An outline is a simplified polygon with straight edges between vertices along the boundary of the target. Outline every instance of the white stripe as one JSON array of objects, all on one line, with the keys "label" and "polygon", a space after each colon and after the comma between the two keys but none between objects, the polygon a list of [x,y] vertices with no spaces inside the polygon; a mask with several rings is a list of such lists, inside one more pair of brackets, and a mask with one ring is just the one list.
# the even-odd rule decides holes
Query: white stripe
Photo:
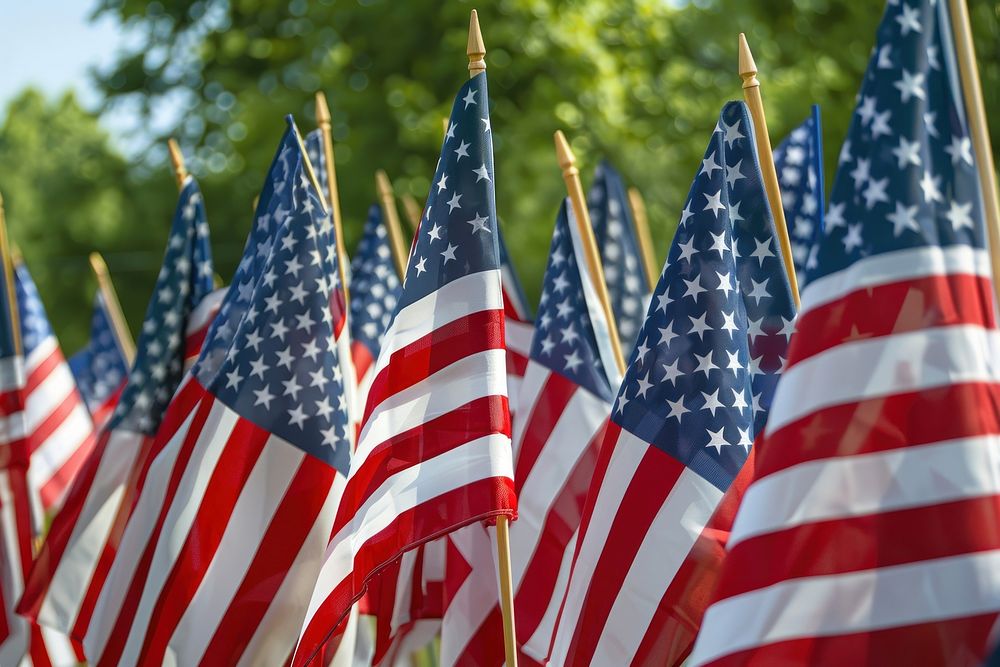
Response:
[{"label": "white stripe", "polygon": [[[526,569],[532,561],[544,528],[547,516],[571,473],[583,454],[589,450],[592,439],[602,428],[610,412],[611,406],[585,389],[577,388],[561,413],[522,486],[518,490],[518,520],[510,527],[512,573],[515,591],[519,588]],[[546,400],[544,394],[539,400]]]},{"label": "white stripe", "polygon": [[228,291],[228,287],[222,287],[211,292],[202,299],[189,315],[185,335],[189,336],[208,326],[214,318],[224,299]]},{"label": "white stripe", "polygon": [[28,377],[49,357],[54,353],[58,352],[62,356],[56,338],[50,334],[43,339],[30,353],[26,355],[25,366],[27,370],[26,375]]},{"label": "white stripe", "polygon": [[0,417],[0,447],[8,445],[15,441],[25,438],[27,432],[25,416],[22,410]]},{"label": "white stripe", "polygon": [[1000,382],[1000,332],[971,324],[921,330],[841,344],[791,366],[782,376],[767,422],[767,433],[772,434],[789,424],[822,408],[907,392],[923,390],[967,382]]},{"label": "white stripe", "polygon": [[764,644],[806,637],[825,637],[867,632],[976,615],[1000,609],[1000,551],[995,550],[843,574],[794,579],[717,602],[707,610],[689,665],[703,664],[732,653]]},{"label": "white stripe", "polygon": [[[239,419],[239,415],[217,401],[212,408],[209,420],[197,435],[191,458],[186,463],[173,499],[166,512],[161,532],[156,540],[153,556],[120,661],[121,665],[137,664],[144,639],[150,630],[150,622],[156,603],[184,545],[214,471]],[[210,418],[217,410],[220,414],[215,421]],[[204,400],[214,400],[210,395]]]},{"label": "white stripe", "polygon": [[[417,551],[412,550],[403,554],[399,562],[399,569],[395,583],[393,604],[390,610],[392,616],[388,619],[391,635],[395,635],[402,626],[410,620],[411,614],[412,588]],[[380,609],[383,620],[385,620],[385,609]]]},{"label": "white stripe", "polygon": [[[150,464],[142,490],[127,523],[111,566],[95,606],[93,618],[88,627],[84,641],[85,652],[92,662],[98,662],[116,622],[123,599],[129,587],[139,559],[147,545],[165,501],[166,489],[180,449],[187,433],[177,432]],[[213,433],[218,430],[218,423],[227,415],[218,402],[212,406],[202,429]],[[192,460],[202,460],[206,443],[200,438],[192,454]],[[183,499],[183,490],[179,487],[177,496]],[[197,405],[189,412],[193,416],[198,409]],[[212,400],[207,396],[201,400]]]},{"label": "white stripe", "polygon": [[52,629],[40,626],[40,628],[46,652],[51,662],[54,667],[76,667],[80,664],[77,659],[71,643],[67,636]]},{"label": "white stripe", "polygon": [[24,408],[28,428],[28,432],[32,433],[38,429],[61,403],[70,395],[76,393],[76,384],[68,365],[65,361],[60,361],[37,386],[26,395]]},{"label": "white stripe", "polygon": [[652,522],[618,592],[596,646],[591,662],[596,665],[630,664],[643,638],[661,599],[721,500],[722,492],[690,469],[685,467]]},{"label": "white stripe", "polygon": [[527,357],[530,352],[533,336],[535,329],[532,324],[506,318],[505,321],[505,335],[506,347],[510,350],[523,356]]},{"label": "white stripe", "polygon": [[[80,514],[74,525],[64,553],[59,561],[39,610],[39,622],[68,633],[75,623],[82,602],[120,505],[126,479],[139,452],[143,436],[132,432],[118,430],[111,433]],[[187,421],[181,428],[182,434],[190,427]]]},{"label": "white stripe", "polygon": [[468,575],[460,584],[444,613],[441,629],[441,652],[439,664],[443,667],[452,667],[459,663],[469,643],[489,614],[499,603],[498,572],[494,542],[485,526],[481,524],[472,524],[452,533],[447,537],[469,567]]},{"label": "white stripe", "polygon": [[647,450],[649,445],[625,430],[621,430],[609,462],[605,476],[597,492],[598,496],[571,575],[563,610],[554,640],[552,664],[560,665],[565,663],[567,651],[575,633],[577,622],[598,561],[612,526],[618,517],[618,510],[626,490]]},{"label": "white stripe", "polygon": [[944,246],[928,246],[901,250],[872,256],[856,261],[847,268],[811,281],[802,291],[800,315],[855,292],[870,288],[902,281],[953,274],[972,275],[987,278],[991,275],[990,262],[988,252],[965,245]]},{"label": "white stripe", "polygon": [[550,375],[550,371],[533,360],[529,360],[524,377],[518,388],[517,403],[511,405],[513,417],[512,426],[512,443],[515,461],[520,454],[521,446],[531,414],[540,394]]},{"label": "white stripe", "polygon": [[[553,636],[560,607],[564,598],[572,567],[572,561],[579,534],[578,529],[567,544],[559,568],[552,595],[544,613],[535,631],[522,647],[525,654],[544,664],[546,660]],[[517,609],[515,605],[515,615]]]},{"label": "white stripe", "polygon": [[[33,489],[39,490],[59,473],[68,460],[89,442],[88,451],[93,445],[93,427],[88,411],[82,402],[77,402],[72,411],[31,455],[29,470],[29,482]],[[62,490],[68,488],[71,479],[66,479],[62,484]]]},{"label": "white stripe", "polygon": [[[304,452],[273,435],[266,442],[227,519],[223,536],[198,588],[188,605],[169,642],[171,650],[180,666],[198,664],[254,559],[257,549],[305,456]],[[170,525],[164,525],[164,535],[169,535],[169,543],[182,544],[189,538],[189,532],[182,533]],[[190,499],[202,509],[202,498]],[[224,441],[229,434],[213,434]],[[142,634],[133,626],[133,634]],[[203,432],[202,438],[211,435]],[[225,513],[228,508],[219,508]],[[288,642],[294,642],[294,635]]]},{"label": "white stripe", "polygon": [[29,626],[26,620],[14,612],[14,607],[21,595],[24,585],[15,510],[15,501],[8,471],[0,471],[0,537],[3,551],[0,555],[0,575],[3,587],[6,617],[10,633],[0,644],[0,665],[17,665],[28,647],[29,639]]},{"label": "white stripe", "polygon": [[450,412],[478,398],[497,395],[506,396],[505,351],[501,349],[480,352],[464,357],[411,386],[388,397],[375,408],[365,422],[351,466],[352,473],[359,468],[374,449],[392,437]]},{"label": "white stripe", "polygon": [[375,364],[377,374],[388,364],[391,354],[453,321],[484,310],[503,310],[503,304],[499,270],[490,270],[466,275],[445,285],[439,289],[398,311],[385,335],[383,344]]},{"label": "white stripe", "polygon": [[754,482],[747,491],[733,526],[728,548],[752,537],[812,522],[846,518],[1000,494],[1000,435],[986,435],[861,455],[806,462],[764,477]]},{"label": "white stripe", "polygon": [[8,392],[25,386],[25,376],[23,359],[18,356],[0,358],[0,392]]}]

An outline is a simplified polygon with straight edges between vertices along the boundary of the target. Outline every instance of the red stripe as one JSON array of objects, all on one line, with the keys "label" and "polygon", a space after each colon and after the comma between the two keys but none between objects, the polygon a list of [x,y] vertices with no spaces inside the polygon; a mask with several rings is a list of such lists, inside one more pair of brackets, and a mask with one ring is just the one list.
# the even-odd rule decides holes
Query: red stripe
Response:
[{"label": "red stripe", "polygon": [[[79,406],[86,410],[75,389],[71,389],[64,397],[39,424],[37,428],[28,435],[30,453],[34,454],[37,450],[62,424],[73,411]],[[52,397],[36,395],[36,399],[45,400]]]},{"label": "red stripe", "polygon": [[20,562],[20,572],[14,573],[23,581],[27,578],[33,561],[31,503],[27,479],[26,470],[20,467],[13,467],[6,470],[13,503],[13,511]]},{"label": "red stripe", "polygon": [[306,455],[269,524],[251,564],[199,663],[206,666],[237,663],[253,630],[258,627],[318,517],[337,475],[333,469],[310,456]]},{"label": "red stripe", "polygon": [[49,510],[57,506],[75,477],[80,471],[94,448],[96,441],[96,435],[91,433],[63,463],[55,473],[41,486],[39,493],[44,509]]},{"label": "red stripe", "polygon": [[549,440],[553,430],[579,386],[556,372],[547,372],[548,376],[541,388],[526,420],[515,466],[515,488],[520,491],[544,447]]},{"label": "red stripe", "polygon": [[438,456],[479,438],[498,433],[509,436],[510,428],[506,396],[491,395],[477,399],[427,422],[400,433],[377,446],[355,470],[346,486],[332,534],[336,534],[353,519],[358,510],[374,493],[378,491],[389,477],[414,466],[422,464]]},{"label": "red stripe", "polygon": [[47,647],[40,627],[35,624],[29,624],[29,643],[28,652],[31,662],[31,667],[52,667],[53,664],[48,653]]},{"label": "red stripe", "polygon": [[508,347],[506,351],[507,369],[508,376],[523,377],[527,368],[529,357],[513,350]]},{"label": "red stripe", "polygon": [[603,426],[594,436],[568,476],[544,518],[538,542],[518,587],[515,599],[516,629],[520,643],[526,643],[535,632],[552,601],[559,570],[569,542],[579,526],[604,435]]},{"label": "red stripe", "polygon": [[788,579],[840,574],[985,551],[1000,549],[1000,495],[977,498],[874,514],[815,522],[751,538],[737,544],[730,552],[735,562],[770,564],[765,568],[742,568],[738,573],[728,568],[720,581],[716,600],[759,589]]},{"label": "red stripe", "polygon": [[488,350],[505,348],[503,313],[498,310],[484,310],[462,317],[443,325],[426,335],[392,353],[389,363],[380,371],[374,380],[369,393],[369,400],[362,423],[366,423],[372,411],[382,400],[412,386],[465,357]]},{"label": "red stripe", "polygon": [[307,665],[331,636],[349,611],[352,604],[363,595],[368,583],[405,551],[474,522],[486,520],[502,514],[511,515],[516,511],[516,498],[511,481],[507,478],[493,477],[476,481],[431,499],[413,508],[401,512],[388,527],[365,542],[355,556],[352,572],[339,583],[321,604],[305,628],[293,661],[293,667]]},{"label": "red stripe", "polygon": [[922,444],[1000,433],[1000,384],[958,384],[877,398],[820,409],[768,435],[762,444],[756,474],[760,478],[802,463],[830,458],[889,451]]},{"label": "red stripe", "polygon": [[[462,665],[480,667],[499,667],[505,663],[505,650],[502,614],[498,605],[496,605],[464,645],[456,661],[456,665]],[[515,629],[521,617],[515,611]],[[522,662],[519,650],[519,656],[518,665]]]},{"label": "red stripe", "polygon": [[628,484],[598,560],[582,603],[573,638],[566,655],[566,665],[589,664],[626,576],[636,555],[639,551],[650,526],[680,475],[685,470],[685,466],[656,447],[649,446]]},{"label": "red stripe", "polygon": [[187,335],[185,339],[185,346],[184,357],[186,361],[195,359],[199,355],[209,328],[212,322],[211,317],[205,325]]},{"label": "red stripe", "polygon": [[363,379],[368,370],[374,362],[371,352],[367,346],[357,340],[351,340],[351,353],[353,365],[355,369],[356,379],[359,383]]},{"label": "red stripe", "polygon": [[[210,567],[224,535],[233,511],[269,437],[269,433],[246,419],[239,418],[228,433],[201,433],[199,438],[222,439],[226,441],[200,499],[187,497],[181,499],[184,504],[197,503],[198,510],[171,567],[145,626],[135,628],[131,634],[142,633],[144,638],[138,664],[162,664],[169,641]],[[165,525],[169,540],[174,541],[182,537],[173,525]],[[161,517],[169,511],[170,503],[165,503]],[[103,661],[111,656],[105,650]]]},{"label": "red stripe", "polygon": [[43,359],[37,366],[30,371],[25,388],[25,394],[29,395],[48,378],[51,372],[66,362],[59,347],[55,346],[48,356]]},{"label": "red stripe", "polygon": [[901,281],[870,288],[861,288],[829,303],[803,313],[797,323],[797,330],[809,334],[795,336],[789,349],[789,366],[845,342],[921,330],[932,327],[962,324],[973,324],[991,328],[996,327],[992,308],[993,292],[990,278],[970,275],[947,275]]},{"label": "red stripe", "polygon": [[757,667],[791,665],[920,665],[979,666],[986,651],[991,629],[997,618],[995,613],[843,635],[804,638],[772,643],[725,656],[707,664],[720,667]]},{"label": "red stripe", "polygon": [[750,451],[746,461],[662,596],[631,662],[632,665],[657,665],[665,667],[679,667],[690,654],[704,614],[713,597],[725,555],[725,549],[735,516],[746,490],[753,478],[755,448]]}]

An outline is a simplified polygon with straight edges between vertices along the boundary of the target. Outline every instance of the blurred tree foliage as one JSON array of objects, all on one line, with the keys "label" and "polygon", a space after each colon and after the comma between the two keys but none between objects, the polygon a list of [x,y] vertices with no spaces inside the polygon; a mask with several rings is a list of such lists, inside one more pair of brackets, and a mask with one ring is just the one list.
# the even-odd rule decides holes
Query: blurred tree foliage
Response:
[{"label": "blurred tree foliage", "polygon": [[[829,185],[882,9],[882,3],[839,0],[494,0],[478,4],[488,53],[499,211],[529,296],[537,297],[554,216],[564,191],[553,150],[552,132],[561,127],[571,138],[587,182],[598,159],[606,155],[646,197],[659,258],[665,256],[678,213],[722,104],[742,94],[736,67],[737,32],[746,32],[760,69],[772,140],[778,141],[807,115],[813,102],[822,105]],[[469,10],[477,3],[459,0],[99,0],[97,14],[114,16],[126,26],[133,50],[123,53],[114,68],[98,77],[108,105],[132,109],[147,118],[162,117],[165,108],[179,110],[174,130],[203,186],[220,273],[230,275],[250,221],[250,207],[283,128],[283,114],[293,113],[304,132],[314,125],[312,93],[323,88],[330,100],[348,245],[357,240],[368,204],[375,200],[373,173],[381,166],[394,178],[397,191],[425,197],[441,140],[441,121],[466,73],[465,44]],[[129,179],[120,159],[94,147],[108,167],[71,185],[35,182],[37,209],[24,208],[50,236],[30,236],[51,255],[81,253],[85,247],[146,248],[159,243],[172,209],[161,197],[171,183],[164,171],[164,137],[157,137]],[[989,114],[1000,118],[1000,46],[997,1],[970,0]],[[60,306],[80,285],[56,287],[39,277],[43,293]],[[157,269],[153,260],[142,279],[121,288],[138,302]],[[68,151],[54,127],[42,127],[56,150]],[[87,230],[96,225],[108,230],[104,237]],[[135,326],[140,307],[128,311]]]}]

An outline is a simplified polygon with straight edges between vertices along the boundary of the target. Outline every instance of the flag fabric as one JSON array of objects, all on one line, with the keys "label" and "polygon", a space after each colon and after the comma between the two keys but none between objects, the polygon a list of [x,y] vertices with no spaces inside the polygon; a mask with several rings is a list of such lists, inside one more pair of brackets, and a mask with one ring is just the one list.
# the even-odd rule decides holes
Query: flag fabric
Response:
[{"label": "flag fabric", "polygon": [[76,387],[72,374],[49,324],[43,304],[26,265],[22,262],[14,267],[17,302],[26,369],[25,402],[26,437],[29,444],[29,485],[41,519],[44,514],[58,506],[70,483],[95,445],[94,427],[88,410]]},{"label": "flag fabric", "polygon": [[707,611],[690,664],[980,664],[1000,606],[998,470],[1000,367],[981,192],[951,36],[948,2],[904,0],[887,4],[838,168],[815,269],[809,272],[796,332],[763,436],[756,449],[756,473],[736,516],[714,601]]},{"label": "flag fabric", "polygon": [[102,294],[98,291],[95,295],[90,334],[90,339],[86,346],[71,357],[68,362],[78,389],[91,415],[95,430],[99,431],[110,418],[127,377],[129,365],[113,325],[111,316]]},{"label": "flag fabric", "polygon": [[330,534],[350,458],[349,422],[334,330],[346,320],[331,219],[308,175],[297,132],[291,121],[279,148],[271,208],[282,210],[269,252],[222,363],[209,349],[196,363],[190,382],[197,397],[178,418],[184,424],[170,439],[158,438],[149,468],[83,643],[88,657],[95,665],[182,664],[281,664],[291,653]]},{"label": "flag fabric", "polygon": [[813,105],[811,114],[774,150],[773,154],[799,287],[804,287],[807,270],[815,268],[816,254],[810,254],[823,232],[824,191],[822,138],[819,106]]},{"label": "flag fabric", "polygon": [[625,187],[620,174],[606,161],[601,161],[596,169],[592,185],[587,194],[587,204],[596,240],[601,257],[604,274],[623,352],[627,356],[635,345],[636,338],[643,322],[645,308],[651,287],[647,282],[632,212]]},{"label": "flag fabric", "polygon": [[705,599],[701,578],[691,576],[703,554],[698,547],[700,537],[713,534],[710,520],[747,458],[756,434],[763,426],[794,322],[792,301],[762,183],[748,110],[741,101],[725,105],[689,194],[673,243],[609,420],[584,514],[568,587],[554,637],[551,660],[554,665],[626,664],[679,664],[689,651]]},{"label": "flag fabric", "polygon": [[499,251],[501,278],[505,318],[505,330],[508,398],[512,418],[519,403],[519,389],[526,370],[534,329],[532,322],[532,314],[520,280],[507,250],[502,231],[498,225],[496,232]]},{"label": "flag fabric", "polygon": [[312,659],[377,573],[412,547],[471,523],[516,512],[510,449],[510,428],[506,389],[504,317],[493,184],[493,159],[485,73],[464,84],[455,102],[424,219],[409,263],[404,287],[378,358],[358,444],[327,558],[316,586],[293,663],[303,665]]},{"label": "flag fabric", "polygon": [[17,611],[81,641],[92,619],[94,607],[115,554],[147,454],[156,433],[173,434],[181,425],[168,414],[167,406],[178,389],[178,400],[191,396],[190,382],[182,382],[185,348],[184,335],[194,309],[213,289],[210,247],[203,203],[197,184],[190,176],[181,190],[162,265],[137,341],[137,354],[113,414],[98,437],[97,444],[72,483],[33,566]]},{"label": "flag fabric", "polygon": [[328,203],[332,201],[330,192],[326,161],[325,141],[324,134],[321,128],[317,128],[307,134],[304,140],[305,148],[321,190],[324,201]]}]

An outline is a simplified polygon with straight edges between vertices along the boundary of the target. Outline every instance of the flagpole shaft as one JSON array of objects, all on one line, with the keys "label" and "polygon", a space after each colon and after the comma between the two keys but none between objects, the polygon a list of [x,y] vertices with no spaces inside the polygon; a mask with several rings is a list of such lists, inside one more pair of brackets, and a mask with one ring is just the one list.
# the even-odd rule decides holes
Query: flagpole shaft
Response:
[{"label": "flagpole shaft", "polygon": [[21,332],[14,279],[14,274],[2,195],[0,195],[0,257],[2,257],[3,270],[5,278],[12,340],[15,355],[23,355],[23,349]]},{"label": "flagpole shaft", "polygon": [[385,172],[380,169],[375,174],[377,192],[383,213],[384,219],[388,233],[390,247],[399,278],[404,279],[408,255],[403,239],[399,217],[392,186]]},{"label": "flagpole shaft", "polygon": [[417,202],[412,195],[406,193],[401,196],[406,217],[412,232],[416,233],[421,216],[421,210]]},{"label": "flagpole shaft", "polygon": [[497,518],[496,527],[500,589],[500,598],[503,624],[506,661],[507,667],[517,667],[517,647],[515,637],[512,581],[509,538],[509,517],[500,514]]},{"label": "flagpole shaft", "polygon": [[178,190],[182,190],[188,174],[182,153],[176,140],[171,137],[168,141],[168,149],[172,166],[175,174]]},{"label": "flagpole shaft", "polygon": [[125,358],[127,366],[131,366],[134,360],[136,351],[134,342],[125,320],[116,291],[111,280],[106,263],[101,254],[95,251],[90,254],[89,261],[98,283],[98,287],[111,321],[113,331],[120,350]]},{"label": "flagpole shaft", "polygon": [[753,121],[756,138],[757,149],[765,190],[774,221],[785,269],[796,308],[800,305],[800,299],[789,234],[783,208],[761,95],[759,89],[760,83],[756,76],[757,70],[744,34],[739,34],[739,74],[743,81],[744,97]]},{"label": "flagpole shaft", "polygon": [[343,228],[332,136],[332,121],[325,94],[319,90],[316,94],[316,114],[318,124],[321,130],[324,155],[330,200],[329,204],[331,208],[337,248],[340,278],[345,287],[345,296],[349,293],[346,282],[346,264],[348,260],[343,233]]},{"label": "flagpole shaft", "polygon": [[633,219],[637,240],[647,279],[648,286],[650,291],[654,290],[657,283],[658,269],[655,265],[655,255],[652,248],[652,241],[649,229],[647,213],[643,197],[637,188],[631,186],[628,190],[628,197]]},{"label": "flagpole shaft", "polygon": [[596,291],[607,322],[610,341],[619,373],[624,374],[626,369],[605,279],[602,265],[591,223],[578,169],[575,163],[576,159],[562,131],[557,129],[555,136],[557,155],[580,236],[583,243],[590,277]]},{"label": "flagpole shaft", "polygon": [[969,14],[965,0],[949,0],[949,5],[956,52],[970,133],[976,158],[984,206],[985,221],[988,235],[994,288],[998,303],[1000,303],[1000,199],[998,195],[994,163],[972,34]]}]

